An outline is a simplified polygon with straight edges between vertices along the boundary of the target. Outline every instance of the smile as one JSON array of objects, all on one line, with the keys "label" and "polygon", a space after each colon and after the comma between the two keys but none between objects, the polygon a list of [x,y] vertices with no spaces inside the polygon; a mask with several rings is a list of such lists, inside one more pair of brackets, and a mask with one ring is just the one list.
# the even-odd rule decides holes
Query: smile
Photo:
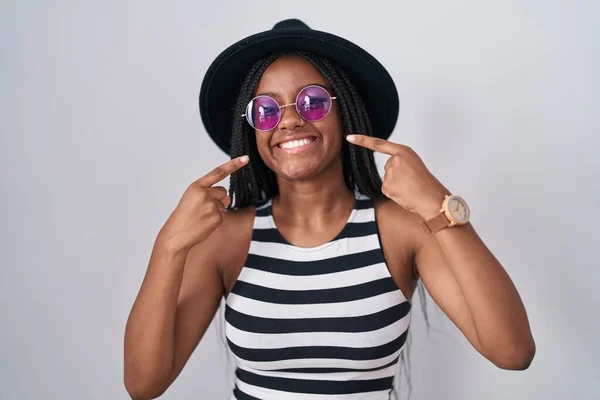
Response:
[{"label": "smile", "polygon": [[284,150],[289,153],[292,152],[294,153],[302,151],[309,148],[311,144],[312,144],[318,139],[315,137],[310,137],[297,140],[292,140],[281,143],[275,147]]}]

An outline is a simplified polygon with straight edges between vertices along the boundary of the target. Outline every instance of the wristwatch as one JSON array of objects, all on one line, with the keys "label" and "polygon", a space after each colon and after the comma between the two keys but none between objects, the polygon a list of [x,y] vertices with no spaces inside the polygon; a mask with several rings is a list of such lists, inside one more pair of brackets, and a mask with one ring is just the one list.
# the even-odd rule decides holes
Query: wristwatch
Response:
[{"label": "wristwatch", "polygon": [[463,225],[469,222],[470,216],[470,210],[465,200],[461,197],[457,195],[446,195],[441,207],[439,215],[421,223],[423,230],[428,234],[433,234],[445,228],[450,227]]}]

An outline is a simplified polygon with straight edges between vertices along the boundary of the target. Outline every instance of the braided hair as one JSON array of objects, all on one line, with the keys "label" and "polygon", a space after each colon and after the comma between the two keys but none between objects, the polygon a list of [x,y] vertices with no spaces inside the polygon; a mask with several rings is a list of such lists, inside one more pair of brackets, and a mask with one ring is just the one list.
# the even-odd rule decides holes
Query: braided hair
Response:
[{"label": "braided hair", "polygon": [[[269,65],[284,54],[272,54],[256,62],[249,71],[241,87],[235,107],[231,143],[231,158],[247,154],[250,158],[250,165],[237,171],[231,176],[229,193],[232,197],[231,208],[241,208],[249,206],[257,206],[277,195],[279,190],[274,172],[268,168],[259,155],[253,128],[240,116],[245,113],[248,102],[253,98],[260,79]],[[360,95],[344,71],[330,60],[310,53],[302,52],[293,53],[309,60],[329,82],[340,106],[344,132],[372,136],[372,129],[368,114]],[[381,191],[382,182],[377,169],[372,151],[359,146],[352,146],[344,140],[342,144],[343,166],[345,184],[352,191],[357,190],[363,194],[376,199],[385,197]]]}]

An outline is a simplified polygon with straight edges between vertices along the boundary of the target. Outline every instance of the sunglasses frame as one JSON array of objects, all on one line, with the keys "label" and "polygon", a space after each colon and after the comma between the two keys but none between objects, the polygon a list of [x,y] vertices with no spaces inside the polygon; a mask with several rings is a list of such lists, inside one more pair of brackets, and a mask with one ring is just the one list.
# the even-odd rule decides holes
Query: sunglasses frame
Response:
[{"label": "sunglasses frame", "polygon": [[297,107],[299,94],[300,95],[304,90],[315,87],[323,90],[329,97],[330,101],[337,100],[337,97],[331,96],[328,90],[321,86],[312,84],[314,85],[309,85],[299,90],[298,94],[296,96],[296,101],[292,103],[281,105],[273,97],[266,95],[260,95],[256,96],[249,101],[246,110],[247,110],[249,105],[257,99],[264,97],[271,99],[279,108],[279,117],[277,123],[274,127],[267,130],[262,130],[255,127],[250,123],[247,113],[241,115],[241,117],[245,117],[249,125],[255,130],[263,132],[267,132],[276,128],[282,120],[284,109],[291,106],[295,106],[297,114],[305,121],[316,122],[322,120],[330,114],[332,107],[330,107],[326,114],[323,117],[316,120],[309,120],[303,117]]}]

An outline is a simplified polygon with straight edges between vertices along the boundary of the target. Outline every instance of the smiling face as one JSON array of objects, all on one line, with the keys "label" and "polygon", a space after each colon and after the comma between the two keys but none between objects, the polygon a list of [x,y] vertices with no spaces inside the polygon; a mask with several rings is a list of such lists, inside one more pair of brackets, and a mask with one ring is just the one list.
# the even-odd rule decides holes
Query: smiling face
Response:
[{"label": "smiling face", "polygon": [[[259,154],[267,166],[276,173],[279,178],[293,180],[313,178],[332,166],[341,167],[342,124],[336,100],[332,100],[332,109],[326,117],[318,121],[307,121],[299,116],[294,105],[282,108],[281,122],[271,131],[256,131],[256,141]],[[294,103],[300,90],[310,85],[322,86],[335,97],[328,82],[308,60],[298,56],[287,56],[275,60],[264,72],[257,88],[256,95],[266,94],[272,97],[281,105]]]}]

